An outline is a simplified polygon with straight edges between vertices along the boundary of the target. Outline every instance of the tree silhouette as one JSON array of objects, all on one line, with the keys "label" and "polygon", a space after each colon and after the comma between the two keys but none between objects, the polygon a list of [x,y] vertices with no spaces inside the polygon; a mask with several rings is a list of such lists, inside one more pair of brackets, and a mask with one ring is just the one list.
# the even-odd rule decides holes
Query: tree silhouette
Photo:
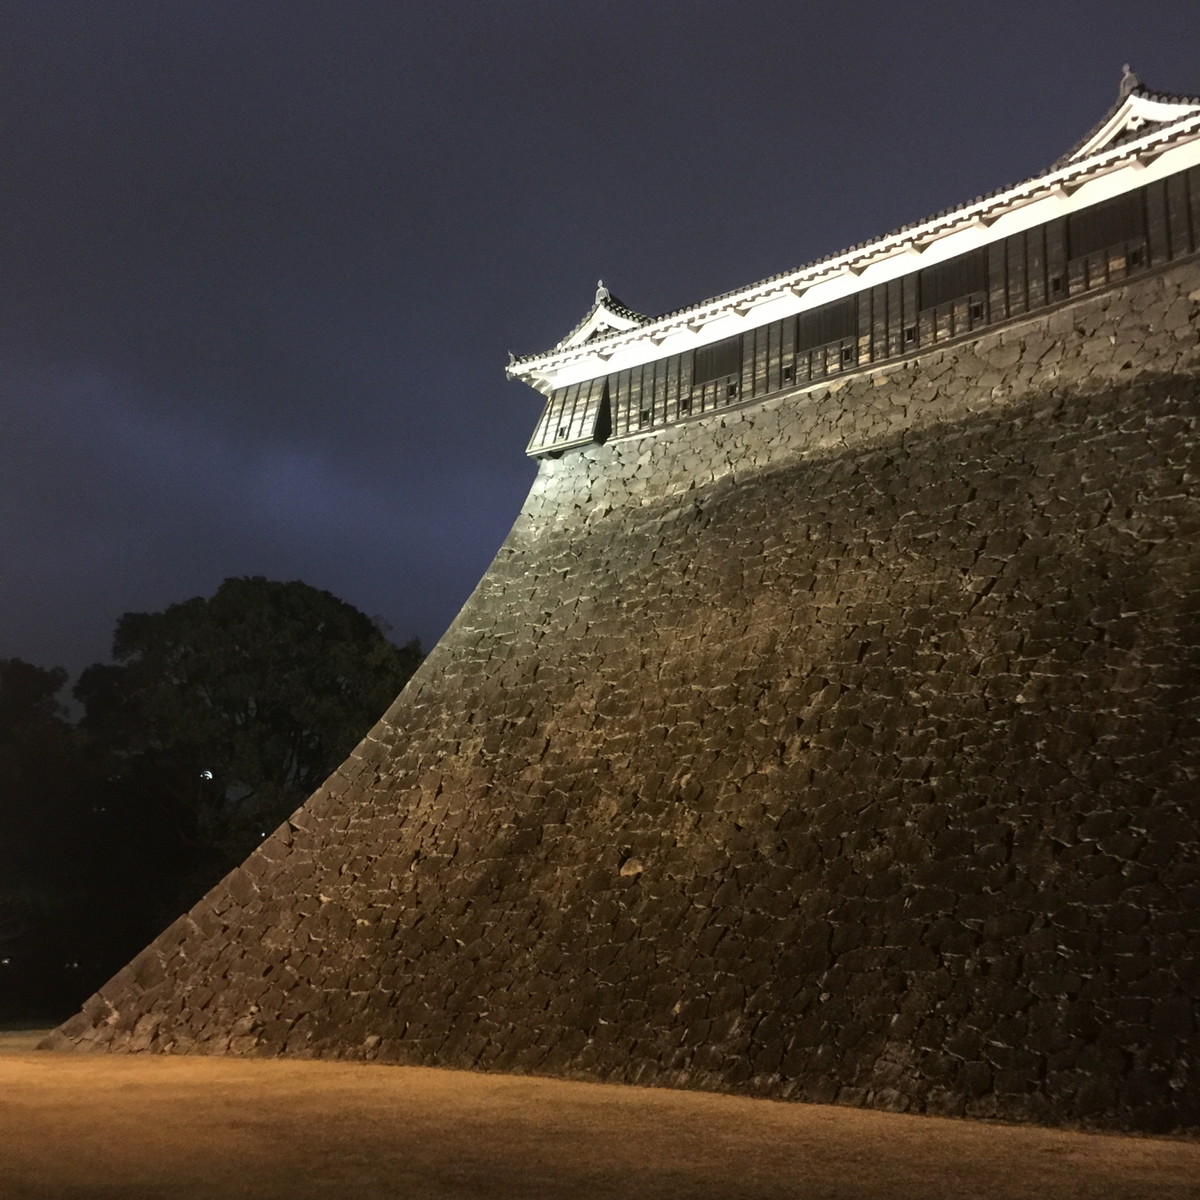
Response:
[{"label": "tree silhouette", "polygon": [[386,709],[422,660],[417,641],[396,647],[372,619],[325,591],[297,582],[235,577],[224,582],[212,597],[188,600],[156,613],[127,613],[117,622],[112,663],[85,669],[73,691],[85,714],[75,725],[58,699],[67,674],[14,659],[0,660],[0,1017],[66,1013],[240,861],[324,780]]},{"label": "tree silhouette", "polygon": [[422,660],[417,642],[397,648],[368,616],[330,594],[300,582],[281,583],[253,577],[227,579],[211,598],[194,598],[156,613],[126,613],[118,622],[112,652],[117,665],[94,664],[82,674],[74,693],[86,709],[82,726],[92,738],[113,748],[123,763],[120,775],[140,777],[139,789],[147,787],[146,772],[159,776],[163,798],[197,818],[193,834],[214,847],[229,867],[301,804],[332,771],[383,712]]}]

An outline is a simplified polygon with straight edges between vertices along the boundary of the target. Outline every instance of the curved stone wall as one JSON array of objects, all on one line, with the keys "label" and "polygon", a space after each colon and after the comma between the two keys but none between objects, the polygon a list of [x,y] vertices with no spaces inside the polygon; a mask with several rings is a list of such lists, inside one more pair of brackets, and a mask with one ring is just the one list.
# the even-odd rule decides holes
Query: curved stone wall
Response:
[{"label": "curved stone wall", "polygon": [[966,344],[647,437],[545,460],[525,507],[477,591],[402,696],[337,774],[248,860],[114,979],[51,1040],[84,1048],[320,1055],[630,1081],[918,1111],[1161,1130],[1200,1125],[1197,681],[1200,677],[1197,463],[1200,267],[1189,263]]}]

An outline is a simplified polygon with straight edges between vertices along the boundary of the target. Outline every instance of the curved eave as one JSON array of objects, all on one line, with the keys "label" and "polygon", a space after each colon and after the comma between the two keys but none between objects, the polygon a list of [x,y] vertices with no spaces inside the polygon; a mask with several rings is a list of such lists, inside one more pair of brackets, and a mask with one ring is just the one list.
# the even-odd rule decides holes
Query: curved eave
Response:
[{"label": "curved eave", "polygon": [[1106,199],[1200,162],[1200,113],[1082,159],[1078,159],[1022,183],[793,271],[661,317],[626,333],[616,333],[579,346],[517,359],[505,370],[508,378],[521,380],[544,394],[566,385],[707,344],[755,326],[797,313],[965,252],[1053,218]]},{"label": "curved eave", "polygon": [[1124,132],[1132,121],[1153,122],[1158,129],[1200,112],[1200,98],[1156,92],[1140,87],[1116,102],[1100,121],[1069,150],[1052,164],[1050,169],[1054,170],[1098,153]]}]

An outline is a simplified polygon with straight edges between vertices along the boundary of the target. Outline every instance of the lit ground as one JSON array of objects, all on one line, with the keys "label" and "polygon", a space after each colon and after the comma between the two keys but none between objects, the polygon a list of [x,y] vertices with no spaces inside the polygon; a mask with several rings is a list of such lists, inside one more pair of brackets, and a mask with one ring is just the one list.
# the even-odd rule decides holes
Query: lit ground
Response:
[{"label": "lit ground", "polygon": [[553,1197],[586,1200],[927,1200],[991,1198],[998,1200],[1171,1200],[1200,1198],[1200,1142],[1103,1136],[777,1103],[690,1093],[406,1068],[284,1061],[35,1053],[36,1033],[0,1034],[0,1196],[5,1200],[310,1200],[349,1196],[357,1200],[540,1200]]}]

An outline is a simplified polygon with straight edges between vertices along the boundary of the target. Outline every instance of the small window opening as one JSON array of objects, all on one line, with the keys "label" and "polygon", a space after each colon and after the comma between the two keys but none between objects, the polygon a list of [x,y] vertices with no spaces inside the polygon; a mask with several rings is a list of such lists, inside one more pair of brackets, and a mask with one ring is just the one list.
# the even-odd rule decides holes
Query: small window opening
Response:
[{"label": "small window opening", "polygon": [[692,407],[692,403],[690,398],[685,398],[680,400],[679,405],[679,411],[684,414],[690,414]]},{"label": "small window opening", "polygon": [[853,347],[848,346],[841,349],[841,365],[844,367],[855,364],[856,358],[855,351]]},{"label": "small window opening", "polygon": [[727,385],[726,392],[726,399],[731,400],[737,397],[739,389],[739,386],[737,382],[731,382]]},{"label": "small window opening", "polygon": [[1063,278],[1060,274],[1050,277],[1050,289],[1052,294],[1061,294],[1063,290]]},{"label": "small window opening", "polygon": [[970,309],[970,319],[973,321],[979,321],[983,319],[984,313],[984,308],[983,303],[978,301],[971,304]]},{"label": "small window opening", "polygon": [[1145,260],[1145,252],[1144,247],[1138,246],[1130,249],[1128,255],[1128,264],[1131,269],[1142,266]]},{"label": "small window opening", "polygon": [[903,338],[904,344],[907,346],[915,344],[917,339],[917,330],[916,326],[909,326],[904,329]]},{"label": "small window opening", "polygon": [[651,420],[651,413],[649,409],[641,409],[639,415],[639,423],[643,426],[650,424]]},{"label": "small window opening", "polygon": [[782,371],[782,379],[783,383],[792,383],[795,379],[795,364],[788,364],[783,366]]},{"label": "small window opening", "polygon": [[558,429],[557,436],[560,440],[566,437],[568,432],[567,427],[561,424]]}]

